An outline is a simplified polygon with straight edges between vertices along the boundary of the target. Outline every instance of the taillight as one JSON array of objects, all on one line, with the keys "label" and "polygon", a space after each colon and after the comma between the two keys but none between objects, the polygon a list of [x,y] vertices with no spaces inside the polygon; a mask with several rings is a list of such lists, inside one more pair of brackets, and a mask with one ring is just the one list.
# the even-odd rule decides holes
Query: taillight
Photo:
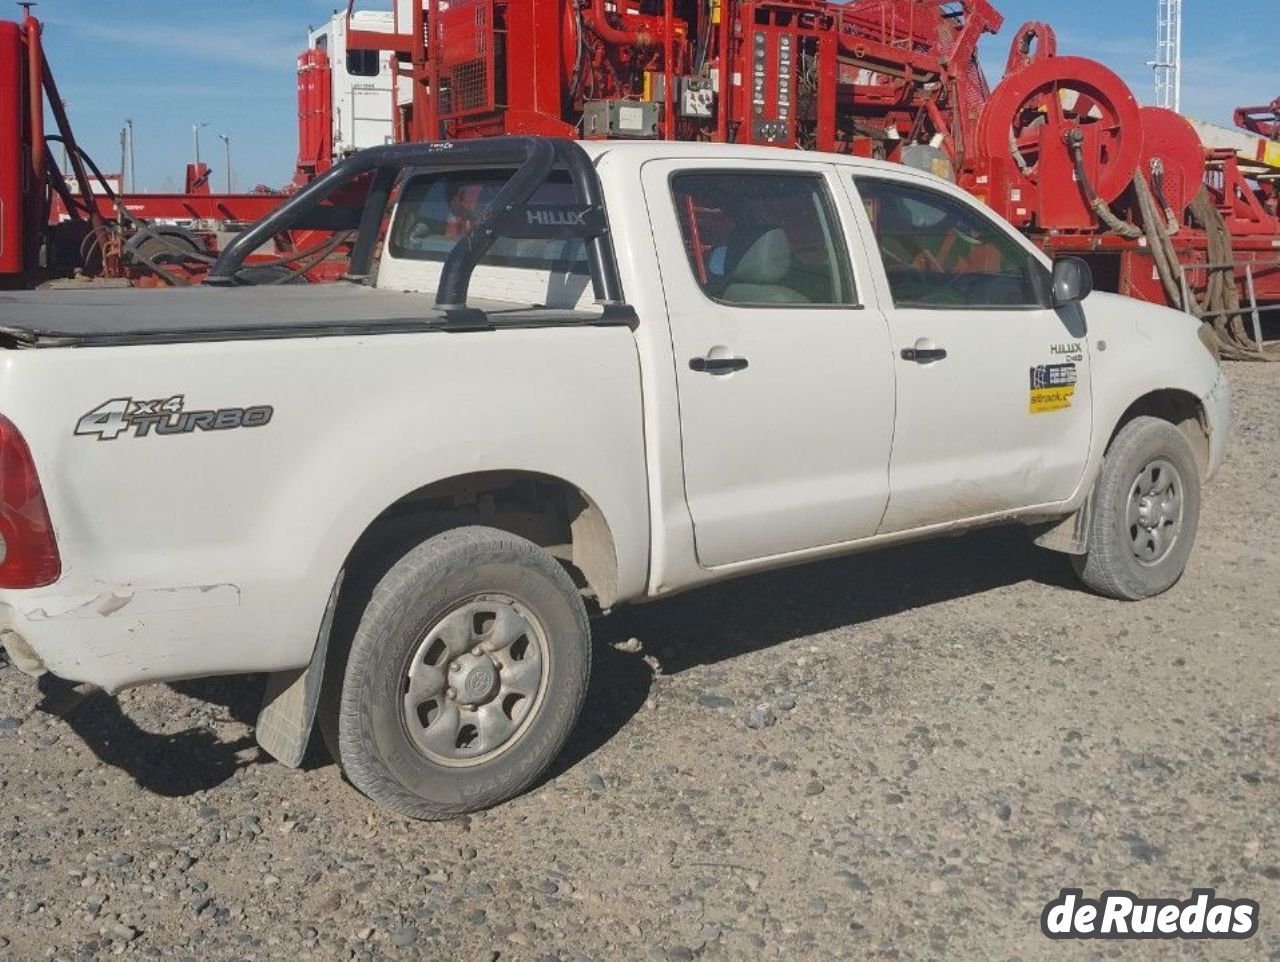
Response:
[{"label": "taillight", "polygon": [[0,588],[34,588],[54,583],[61,573],[60,559],[51,523],[34,462],[25,439],[11,421],[0,414]]}]

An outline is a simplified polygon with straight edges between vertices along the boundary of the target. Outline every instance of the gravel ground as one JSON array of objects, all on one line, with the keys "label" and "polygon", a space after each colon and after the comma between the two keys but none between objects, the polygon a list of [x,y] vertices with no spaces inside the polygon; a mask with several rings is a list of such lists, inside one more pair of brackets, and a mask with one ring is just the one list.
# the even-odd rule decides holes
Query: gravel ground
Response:
[{"label": "gravel ground", "polygon": [[[495,811],[448,824],[412,824],[374,810],[323,757],[295,773],[259,754],[250,733],[262,680],[228,679],[85,697],[0,670],[0,959],[131,957],[181,959],[843,959],[1280,958],[1280,630],[1276,617],[1280,535],[1280,367],[1232,366],[1238,416],[1231,462],[1209,489],[1199,545],[1187,577],[1166,597],[1131,606],[1078,591],[1063,559],[1031,548],[1021,532],[1002,530],[748,579],[602,619],[591,701],[570,749],[545,784]],[[1051,943],[1038,932],[1042,906],[1067,885],[1184,899],[1196,885],[1261,902],[1260,934],[1241,943]]]}]

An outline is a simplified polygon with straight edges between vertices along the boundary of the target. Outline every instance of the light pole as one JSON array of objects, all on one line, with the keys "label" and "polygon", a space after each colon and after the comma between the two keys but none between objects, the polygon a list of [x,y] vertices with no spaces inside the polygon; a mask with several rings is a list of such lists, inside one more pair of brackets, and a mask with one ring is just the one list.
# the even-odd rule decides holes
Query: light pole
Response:
[{"label": "light pole", "polygon": [[209,122],[194,122],[192,126],[195,160],[195,164],[198,170],[201,164],[200,145],[200,130],[204,127],[209,126]]},{"label": "light pole", "polygon": [[225,145],[226,176],[227,190],[228,194],[232,193],[231,139],[227,133],[221,133],[218,135]]},{"label": "light pole", "polygon": [[138,189],[136,179],[136,161],[134,145],[134,122],[132,118],[127,118],[125,122],[128,133],[128,155],[129,177],[129,188],[132,192],[136,193]]}]

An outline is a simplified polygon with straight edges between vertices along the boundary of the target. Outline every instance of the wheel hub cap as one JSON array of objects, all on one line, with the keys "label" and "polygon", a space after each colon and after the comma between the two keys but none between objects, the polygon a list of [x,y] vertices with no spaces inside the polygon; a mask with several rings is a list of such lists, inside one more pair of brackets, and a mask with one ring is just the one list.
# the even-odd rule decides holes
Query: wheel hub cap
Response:
[{"label": "wheel hub cap", "polygon": [[450,666],[450,673],[457,700],[465,706],[477,706],[489,701],[497,691],[499,686],[499,674],[496,662],[483,655],[468,654],[455,659]]},{"label": "wheel hub cap", "polygon": [[1158,502],[1148,496],[1140,499],[1138,510],[1139,522],[1144,527],[1150,530],[1158,525],[1162,513]]},{"label": "wheel hub cap", "polygon": [[1182,483],[1179,471],[1166,459],[1154,459],[1145,465],[1131,485],[1125,519],[1130,546],[1134,556],[1142,565],[1155,565],[1164,559],[1172,549],[1181,532],[1183,520]]},{"label": "wheel hub cap", "polygon": [[449,766],[475,765],[492,758],[518,740],[536,714],[544,694],[550,657],[544,629],[535,617],[511,597],[495,594],[475,597],[446,613],[425,631],[404,669],[401,720],[411,741],[430,761]]}]

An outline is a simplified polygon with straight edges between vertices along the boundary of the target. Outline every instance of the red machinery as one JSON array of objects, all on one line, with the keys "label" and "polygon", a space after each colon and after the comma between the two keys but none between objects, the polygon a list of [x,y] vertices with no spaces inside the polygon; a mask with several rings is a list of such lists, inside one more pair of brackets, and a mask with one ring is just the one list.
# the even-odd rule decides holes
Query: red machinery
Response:
[{"label": "red machinery", "polygon": [[[1002,82],[991,89],[976,58],[980,38],[1001,28],[1003,19],[987,0],[601,0],[397,0],[395,31],[388,34],[358,27],[350,0],[345,33],[347,51],[390,51],[396,140],[433,140],[525,133],[718,141],[834,151],[898,161],[950,176],[1051,251],[1076,253],[1090,260],[1100,287],[1189,308],[1213,318],[1226,341],[1245,348],[1260,338],[1242,320],[1255,301],[1280,301],[1280,229],[1275,178],[1236,150],[1204,148],[1194,127],[1173,111],[1140,107],[1120,77],[1094,60],[1058,55],[1053,30],[1043,23],[1026,23],[1015,36]],[[76,204],[48,158],[34,107],[14,104],[43,90],[58,103],[30,16],[22,28],[9,24],[0,39],[23,54],[16,87],[9,56],[0,75],[0,124],[29,131],[22,197],[59,195],[73,215],[72,237],[87,237],[104,273],[153,273],[158,265],[113,238],[137,229],[133,220],[173,215],[223,225],[258,217],[278,201],[273,195],[135,195]],[[326,50],[312,49],[299,58],[300,153],[295,185],[304,183],[334,162],[332,67]],[[1275,106],[1241,110],[1237,121],[1271,144],[1280,123]],[[33,265],[31,244],[48,220],[26,203],[24,265]],[[56,109],[83,198],[92,194],[61,113]],[[322,251],[308,275],[340,273],[340,248]],[[277,243],[296,267],[306,241],[282,237]],[[0,274],[11,269],[15,241],[10,228],[0,252]],[[0,196],[10,198],[14,179],[0,170]],[[200,273],[198,256],[185,260],[185,279]]]},{"label": "red machinery", "polygon": [[[900,146],[942,132],[951,151],[965,152],[964,134],[975,125],[988,89],[975,55],[981,34],[998,31],[1003,21],[986,0],[859,0],[844,7],[819,0],[638,0],[618,4],[596,0],[420,0],[396,35],[348,29],[349,49],[394,50],[396,70],[411,88],[398,116],[400,140],[461,138],[509,133],[603,136],[653,136],[874,153],[896,159]],[[641,116],[609,127],[610,105],[645,105]]]},{"label": "red machinery", "polygon": [[333,138],[333,116],[332,71],[328,55],[324,50],[312,48],[306,51],[298,58],[298,94],[299,148],[294,187],[301,187],[332,165],[334,151]]},{"label": "red machinery", "polygon": [[[949,175],[1051,251],[1076,253],[1091,261],[1100,286],[1211,315],[1227,341],[1248,348],[1256,338],[1244,326],[1242,298],[1280,302],[1280,232],[1274,181],[1248,179],[1232,151],[1206,150],[1192,125],[1172,111],[1142,107],[1113,71],[1087,58],[1058,56],[1053,30],[1043,23],[1026,23],[1014,38],[1004,79],[991,90],[976,59],[980,37],[999,30],[1003,19],[986,0],[858,0],[841,6],[821,0],[448,0],[409,0],[395,35],[351,31],[352,48],[395,51],[394,68],[410,92],[400,97],[396,135],[402,139],[446,139],[517,133],[708,140],[844,152],[899,161]],[[1274,106],[1244,112],[1241,123],[1275,135]]]},{"label": "red machinery", "polygon": [[[74,136],[41,44],[41,24],[28,11],[21,23],[0,20],[0,287],[29,286],[77,273],[83,278],[103,278],[146,285],[197,283],[211,265],[221,239],[262,218],[285,199],[285,194],[264,189],[245,194],[212,194],[208,188],[208,167],[189,165],[183,194],[120,193],[82,150]],[[250,263],[283,275],[304,274],[311,280],[330,280],[343,272],[342,238],[322,230],[296,232],[276,238],[274,253],[259,253]],[[72,173],[65,175],[55,161],[54,148],[61,145]],[[58,134],[45,133],[46,104],[58,127]]]},{"label": "red machinery", "polygon": [[16,276],[22,271],[26,260],[25,241],[28,225],[21,215],[22,208],[19,203],[24,187],[24,172],[27,167],[23,155],[23,141],[10,133],[23,129],[25,105],[23,96],[24,86],[21,52],[22,36],[17,24],[0,20],[0,275]]},{"label": "red machinery", "polygon": [[1246,107],[1238,108],[1235,113],[1235,122],[1238,127],[1248,130],[1271,142],[1280,142],[1280,96],[1266,106]]}]

